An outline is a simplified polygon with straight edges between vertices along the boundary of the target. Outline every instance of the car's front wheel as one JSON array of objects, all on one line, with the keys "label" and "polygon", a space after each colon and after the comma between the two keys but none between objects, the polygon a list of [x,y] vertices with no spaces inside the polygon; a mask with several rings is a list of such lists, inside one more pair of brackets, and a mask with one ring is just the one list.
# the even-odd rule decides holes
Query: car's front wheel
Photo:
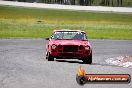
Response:
[{"label": "car's front wheel", "polygon": [[82,61],[86,64],[92,64],[92,51],[91,54],[87,57],[83,58]]},{"label": "car's front wheel", "polygon": [[46,55],[46,59],[49,61],[54,61],[54,57],[51,56],[49,52],[47,52]]}]

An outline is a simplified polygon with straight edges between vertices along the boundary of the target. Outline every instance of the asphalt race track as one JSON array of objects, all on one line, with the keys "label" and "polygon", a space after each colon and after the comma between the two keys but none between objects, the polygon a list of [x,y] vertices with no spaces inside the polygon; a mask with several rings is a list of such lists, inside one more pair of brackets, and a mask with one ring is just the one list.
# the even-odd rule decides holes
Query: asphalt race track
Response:
[{"label": "asphalt race track", "polygon": [[[132,69],[130,68],[126,68],[117,66],[109,65],[105,62],[106,59],[122,55],[132,55],[132,41],[126,40],[90,40],[92,44],[93,48],[93,64],[91,65],[83,64],[82,61],[74,60],[59,60],[51,62],[46,61],[45,56],[45,47],[46,41],[43,39],[1,39],[0,42],[0,88],[80,88],[81,86],[77,84],[75,79],[76,79],[77,68],[80,64],[85,69],[87,73],[92,74],[92,73],[97,74],[111,74],[128,74],[132,75]],[[132,88],[132,82],[128,84],[87,84],[82,87],[84,88]]]}]

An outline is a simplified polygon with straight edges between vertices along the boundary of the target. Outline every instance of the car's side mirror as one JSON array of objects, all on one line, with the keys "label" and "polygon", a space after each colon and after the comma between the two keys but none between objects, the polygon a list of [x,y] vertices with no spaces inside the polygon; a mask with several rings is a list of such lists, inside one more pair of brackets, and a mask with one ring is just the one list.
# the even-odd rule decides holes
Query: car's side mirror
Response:
[{"label": "car's side mirror", "polygon": [[45,38],[45,40],[49,40],[49,38]]}]

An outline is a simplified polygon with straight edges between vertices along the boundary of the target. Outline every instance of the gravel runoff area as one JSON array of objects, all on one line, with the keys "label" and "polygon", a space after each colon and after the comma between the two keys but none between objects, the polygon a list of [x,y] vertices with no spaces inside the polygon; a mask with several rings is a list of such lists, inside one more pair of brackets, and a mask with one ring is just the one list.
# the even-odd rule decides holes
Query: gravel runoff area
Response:
[{"label": "gravel runoff area", "polygon": [[109,64],[120,66],[132,68],[132,56],[121,56],[117,57],[106,59],[106,62]]},{"label": "gravel runoff area", "polygon": [[65,5],[51,4],[37,3],[31,3],[23,2],[9,1],[2,1],[0,0],[0,5],[9,5],[16,6],[31,7],[42,8],[57,9],[73,10],[88,11],[100,11],[115,12],[119,12],[132,13],[132,8],[130,7],[111,7],[97,6],[84,6],[70,5]]}]

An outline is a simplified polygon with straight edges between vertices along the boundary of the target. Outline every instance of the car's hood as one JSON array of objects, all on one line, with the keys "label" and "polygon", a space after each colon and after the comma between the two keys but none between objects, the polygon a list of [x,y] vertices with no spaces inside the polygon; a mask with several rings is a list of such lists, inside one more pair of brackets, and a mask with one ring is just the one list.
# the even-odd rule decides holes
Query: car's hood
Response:
[{"label": "car's hood", "polygon": [[50,40],[53,44],[60,45],[87,45],[91,46],[89,42],[89,41],[76,40]]}]

